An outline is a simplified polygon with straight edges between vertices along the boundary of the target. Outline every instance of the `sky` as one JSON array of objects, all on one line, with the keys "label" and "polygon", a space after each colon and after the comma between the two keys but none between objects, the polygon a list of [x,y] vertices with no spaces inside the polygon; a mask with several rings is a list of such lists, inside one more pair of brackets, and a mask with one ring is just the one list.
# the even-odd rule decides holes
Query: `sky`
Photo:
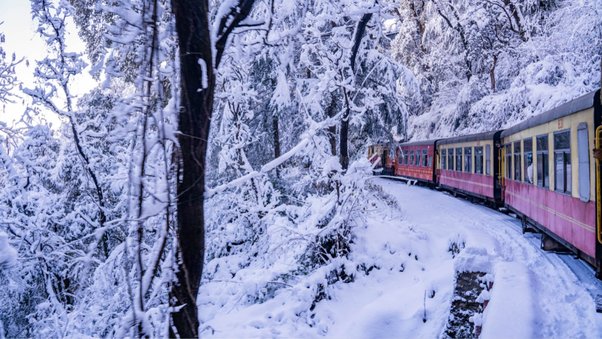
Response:
[{"label": "sky", "polygon": [[[33,74],[37,60],[42,59],[46,52],[44,42],[36,33],[36,24],[31,17],[29,0],[0,0],[0,31],[5,34],[5,42],[2,46],[7,55],[16,54],[17,59],[24,58],[25,60],[18,65],[16,69],[17,77],[24,87],[33,87],[34,81]],[[15,103],[0,107],[0,121],[10,124],[19,119],[30,102],[18,89],[14,92],[20,97]],[[84,75],[74,78],[77,83],[72,89],[76,95],[80,95],[91,89],[95,83],[86,71]],[[72,51],[84,51],[85,47],[83,42],[78,38],[75,28],[72,23],[68,28],[67,50]],[[60,119],[49,112],[42,112],[46,120],[53,123],[53,127],[58,127]]]}]

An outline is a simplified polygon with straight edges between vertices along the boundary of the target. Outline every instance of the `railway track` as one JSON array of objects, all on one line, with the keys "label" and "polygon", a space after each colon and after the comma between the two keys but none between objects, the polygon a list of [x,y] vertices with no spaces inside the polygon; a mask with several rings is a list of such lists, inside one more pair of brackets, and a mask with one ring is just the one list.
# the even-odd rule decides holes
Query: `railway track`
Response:
[{"label": "railway track", "polygon": [[[545,251],[540,248],[540,238],[538,233],[523,233],[520,220],[476,202],[465,199],[457,199],[448,194],[413,186],[394,184],[388,180],[381,181],[386,192],[395,196],[408,220],[430,235],[436,245],[437,239],[460,233],[466,242],[466,248],[480,249],[490,264],[493,277],[493,286],[490,303],[483,319],[484,329],[491,333],[510,324],[518,329],[517,333],[531,333],[528,337],[546,338],[573,337],[602,338],[602,313],[597,313],[593,301],[602,290],[591,268],[584,262],[566,254]],[[440,234],[432,233],[442,229],[446,231]]]}]

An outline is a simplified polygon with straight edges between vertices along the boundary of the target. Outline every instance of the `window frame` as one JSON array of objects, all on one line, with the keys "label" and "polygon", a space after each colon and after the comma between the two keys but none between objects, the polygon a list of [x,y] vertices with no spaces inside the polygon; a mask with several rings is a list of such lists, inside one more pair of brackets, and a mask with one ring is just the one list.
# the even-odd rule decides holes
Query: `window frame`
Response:
[{"label": "window frame", "polygon": [[504,178],[511,180],[512,180],[512,176],[513,172],[512,167],[512,160],[513,156],[512,147],[512,143],[507,143],[509,144],[504,145],[505,153],[505,162],[506,160]]},{"label": "window frame", "polygon": [[513,145],[513,177],[515,181],[522,181],[522,160],[521,162],[522,155],[522,151],[521,142],[520,140],[512,143]]},{"label": "window frame", "polygon": [[[554,166],[555,180],[554,191],[560,193],[567,194],[571,194],[573,189],[572,186],[572,170],[571,147],[571,130],[569,129],[553,132],[554,140]],[[557,146],[557,137],[564,134],[568,134],[568,138],[566,138],[568,145],[561,145]],[[558,180],[559,182],[558,173],[558,161],[561,160],[562,172],[562,188],[559,189]]]},{"label": "window frame", "polygon": [[474,173],[476,174],[483,175],[484,171],[483,172],[484,158],[484,150],[483,146],[475,146],[474,149]]},{"label": "window frame", "polygon": [[579,197],[581,201],[586,202],[590,201],[591,189],[590,166],[589,133],[588,123],[584,122],[580,122],[577,128],[577,144],[578,166],[577,174],[578,176],[578,183]]},{"label": "window frame", "polygon": [[[536,186],[543,188],[550,188],[550,179],[549,156],[549,134],[544,134],[536,136],[536,152],[537,166],[536,170],[537,176],[537,180]],[[541,143],[541,145],[545,145],[545,149],[540,149],[540,139],[545,139],[545,143]]]},{"label": "window frame", "polygon": [[[533,161],[533,139],[534,138],[531,137],[523,139],[523,172],[524,170],[523,177],[523,182],[530,184],[534,184]],[[531,168],[531,177],[529,181],[529,167]],[[527,164],[530,162],[529,166]]]},{"label": "window frame", "polygon": [[488,144],[486,145],[485,146],[485,175],[487,176],[491,176],[491,146],[492,145]]},{"label": "window frame", "polygon": [[464,160],[463,158],[464,164],[464,172],[469,173],[473,173],[472,158],[473,148],[472,146],[468,146],[463,148],[463,154]]},{"label": "window frame", "polygon": [[456,147],[455,156],[456,154],[456,161],[455,159],[456,164],[455,165],[456,171],[461,172],[463,171],[463,164],[462,160],[463,154],[462,147]]},{"label": "window frame", "polygon": [[441,151],[441,157],[440,165],[442,170],[446,170],[447,168],[447,150],[442,148]]}]

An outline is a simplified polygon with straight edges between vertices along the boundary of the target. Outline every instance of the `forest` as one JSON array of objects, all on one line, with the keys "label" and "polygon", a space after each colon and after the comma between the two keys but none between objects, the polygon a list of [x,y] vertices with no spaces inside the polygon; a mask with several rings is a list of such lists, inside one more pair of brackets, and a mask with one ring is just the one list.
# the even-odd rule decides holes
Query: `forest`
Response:
[{"label": "forest", "polygon": [[[368,227],[371,211],[395,204],[389,195],[369,180],[373,170],[366,158],[367,146],[377,142],[396,142],[457,135],[504,127],[549,109],[600,86],[602,43],[602,2],[598,0],[337,0],[31,0],[31,23],[46,47],[39,61],[15,54],[2,43],[21,33],[9,31],[0,22],[0,102],[6,106],[0,114],[18,116],[14,123],[0,122],[0,296],[0,337],[196,337],[216,334],[212,319],[226,310],[265,303],[286,290],[293,299],[277,317],[290,325],[288,336],[300,327],[316,336],[327,335],[327,328],[315,316],[315,307],[332,298],[331,291],[381,268],[362,248],[358,231]],[[79,75],[85,74],[94,80],[93,90],[80,93]],[[68,36],[73,33],[83,42],[84,50],[74,49]],[[23,84],[20,72],[29,72],[35,84]],[[7,113],[7,103],[19,103],[24,109]]]}]

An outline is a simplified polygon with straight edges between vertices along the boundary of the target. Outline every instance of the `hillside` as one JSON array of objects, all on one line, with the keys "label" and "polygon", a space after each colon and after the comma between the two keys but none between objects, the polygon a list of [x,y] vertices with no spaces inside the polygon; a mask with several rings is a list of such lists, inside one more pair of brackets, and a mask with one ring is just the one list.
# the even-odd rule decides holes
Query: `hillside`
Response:
[{"label": "hillside", "polygon": [[436,137],[443,137],[508,127],[529,117],[543,112],[599,87],[601,75],[602,31],[602,1],[553,0],[549,1],[522,0],[513,7],[511,1],[411,1],[402,2],[400,13],[401,27],[393,45],[395,57],[408,68],[412,74],[401,81],[400,90],[408,105],[407,139],[417,140]]},{"label": "hillside", "polygon": [[[472,337],[475,325],[481,326],[481,338],[596,338],[602,334],[602,314],[596,314],[592,297],[588,292],[587,283],[578,280],[557,254],[542,251],[532,244],[538,240],[537,234],[522,235],[519,220],[487,208],[440,192],[387,179],[370,179],[372,187],[391,202],[365,211],[366,226],[353,229],[357,236],[352,246],[352,254],[344,262],[345,267],[355,271],[356,277],[353,283],[328,285],[324,291],[328,298],[309,308],[313,298],[312,285],[319,275],[293,279],[275,288],[270,299],[260,303],[253,303],[249,297],[261,293],[261,282],[270,277],[254,264],[238,273],[247,279],[233,279],[228,285],[216,280],[206,285],[200,299],[203,336],[215,338],[319,337],[338,338],[437,338]],[[462,287],[462,276],[470,276],[470,272],[483,272],[476,285],[489,283],[490,289],[478,289],[473,308],[466,302],[458,309],[457,289]],[[354,267],[371,267],[365,274]],[[488,303],[484,310],[482,304],[486,299]]]}]

